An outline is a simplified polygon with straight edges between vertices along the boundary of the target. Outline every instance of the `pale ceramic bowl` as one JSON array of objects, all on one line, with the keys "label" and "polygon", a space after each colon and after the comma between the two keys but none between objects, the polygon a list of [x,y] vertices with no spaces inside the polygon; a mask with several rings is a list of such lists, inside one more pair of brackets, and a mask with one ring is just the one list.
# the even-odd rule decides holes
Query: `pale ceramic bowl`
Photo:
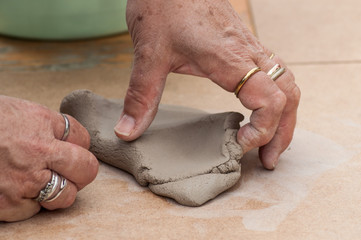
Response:
[{"label": "pale ceramic bowl", "polygon": [[126,0],[0,0],[0,34],[16,37],[33,39],[54,40],[59,40],[82,39],[110,35],[127,31],[126,20],[125,22]]}]

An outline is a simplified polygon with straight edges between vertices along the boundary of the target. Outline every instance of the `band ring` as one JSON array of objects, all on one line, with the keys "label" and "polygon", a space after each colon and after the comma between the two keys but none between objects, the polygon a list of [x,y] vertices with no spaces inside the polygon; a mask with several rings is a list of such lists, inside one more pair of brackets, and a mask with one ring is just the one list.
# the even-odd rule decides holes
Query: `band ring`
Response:
[{"label": "band ring", "polygon": [[51,171],[52,173],[50,181],[47,184],[44,189],[41,190],[37,198],[35,198],[36,201],[41,202],[42,202],[49,198],[52,193],[54,192],[55,188],[55,184],[57,184],[57,174],[53,171]]},{"label": "band ring", "polygon": [[277,64],[273,66],[267,73],[267,75],[271,77],[273,75],[281,68],[280,64]]},{"label": "band ring", "polygon": [[52,196],[48,199],[43,201],[46,202],[51,202],[57,199],[61,194],[64,190],[67,185],[67,179],[61,176],[59,177],[61,177],[60,182],[60,183],[57,193],[56,192],[55,196]]},{"label": "band ring", "polygon": [[268,77],[269,75],[271,79],[275,81],[278,78],[286,71],[286,69],[280,66],[282,65],[278,64],[275,64],[267,73]]},{"label": "band ring", "polygon": [[65,127],[63,135],[61,139],[63,141],[65,141],[67,138],[70,132],[70,122],[68,118],[65,114],[61,113],[62,117],[63,116],[65,123]]},{"label": "band ring", "polygon": [[234,92],[236,96],[237,98],[238,96],[238,95],[242,87],[249,78],[254,74],[262,70],[258,67],[254,67],[256,68],[251,69],[242,79],[238,84]]},{"label": "band ring", "polygon": [[276,54],[272,53],[271,54],[269,57],[269,59],[273,59],[275,55]]},{"label": "band ring", "polygon": [[63,177],[58,174],[54,171],[51,171],[52,175],[50,180],[47,184],[44,189],[41,190],[37,198],[35,198],[35,201],[42,202],[49,202],[53,201],[60,196],[60,195],[63,191],[67,185],[67,180]]},{"label": "band ring", "polygon": [[273,81],[274,79],[274,81],[278,79],[286,70],[287,69],[280,67],[282,68],[280,68],[273,74],[271,75],[273,76],[270,76]]},{"label": "band ring", "polygon": [[277,64],[273,66],[267,73],[268,77],[269,75],[271,79],[275,81],[278,78],[287,70],[279,65],[281,64]]}]

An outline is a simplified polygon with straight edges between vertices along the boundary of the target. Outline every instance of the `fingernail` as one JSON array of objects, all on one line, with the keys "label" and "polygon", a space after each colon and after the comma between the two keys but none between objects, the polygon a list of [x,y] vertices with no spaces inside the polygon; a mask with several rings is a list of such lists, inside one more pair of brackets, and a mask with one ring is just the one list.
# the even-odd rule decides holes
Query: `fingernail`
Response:
[{"label": "fingernail", "polygon": [[135,125],[135,119],[127,115],[125,113],[117,124],[114,129],[117,134],[125,136],[130,136],[130,135],[134,129]]},{"label": "fingernail", "polygon": [[278,159],[277,159],[273,162],[272,167],[273,165],[273,169],[275,169],[278,163]]},{"label": "fingernail", "polygon": [[275,169],[276,165],[276,163],[274,161],[272,165],[273,169]]}]

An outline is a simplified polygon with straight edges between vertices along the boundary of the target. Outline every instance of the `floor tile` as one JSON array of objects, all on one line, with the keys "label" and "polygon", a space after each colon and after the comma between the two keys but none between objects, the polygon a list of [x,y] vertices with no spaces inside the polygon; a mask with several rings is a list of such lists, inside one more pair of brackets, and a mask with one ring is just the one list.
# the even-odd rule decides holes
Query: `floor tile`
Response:
[{"label": "floor tile", "polygon": [[342,1],[334,0],[306,0],[302,1],[294,0],[250,0],[257,35],[264,44],[282,57],[288,62],[299,62],[303,63],[314,62],[346,62],[361,61],[361,2],[356,0],[346,0]]}]

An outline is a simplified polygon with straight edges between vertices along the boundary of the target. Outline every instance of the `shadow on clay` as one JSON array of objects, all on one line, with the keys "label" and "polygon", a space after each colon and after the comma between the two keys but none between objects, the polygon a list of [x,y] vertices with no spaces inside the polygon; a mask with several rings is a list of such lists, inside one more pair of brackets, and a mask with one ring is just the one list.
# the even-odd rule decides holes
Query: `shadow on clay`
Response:
[{"label": "shadow on clay", "polygon": [[77,90],[65,97],[62,102],[60,110],[64,113],[71,115],[87,128],[91,137],[91,146],[90,150],[100,160],[130,173],[134,176],[140,185],[149,187],[152,192],[159,195],[171,198],[184,205],[191,206],[199,206],[235,185],[241,177],[240,160],[242,156],[242,151],[236,140],[236,134],[239,127],[239,122],[243,120],[243,116],[238,113],[231,112],[211,114],[198,110],[175,106],[160,106],[157,116],[147,131],[137,140],[130,142],[126,142],[117,138],[113,129],[122,111],[122,100],[109,100],[86,90]]}]

